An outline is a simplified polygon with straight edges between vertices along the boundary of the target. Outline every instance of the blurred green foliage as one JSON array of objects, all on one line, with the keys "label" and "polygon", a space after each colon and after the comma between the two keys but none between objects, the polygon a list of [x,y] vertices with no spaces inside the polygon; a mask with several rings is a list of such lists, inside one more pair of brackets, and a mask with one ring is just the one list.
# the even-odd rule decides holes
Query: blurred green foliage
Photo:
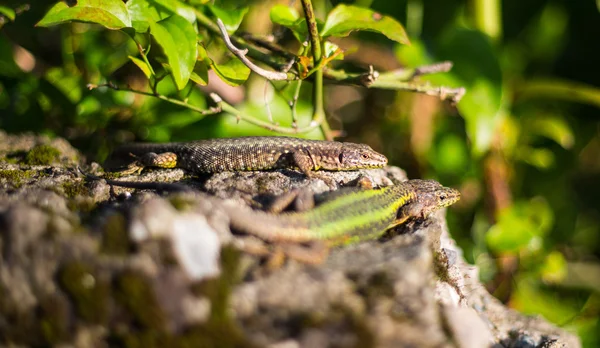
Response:
[{"label": "blurred green foliage", "polygon": [[[498,298],[524,313],[537,313],[581,335],[585,347],[600,346],[600,117],[599,11],[595,1],[539,0],[527,2],[513,0],[471,1],[416,0],[376,1],[345,1],[331,20],[324,17],[338,2],[314,1],[322,31],[343,36],[361,24],[346,20],[344,12],[358,5],[366,9],[354,10],[369,19],[378,10],[390,26],[383,29],[364,24],[363,29],[383,32],[403,22],[412,45],[403,45],[405,34],[396,30],[395,43],[382,35],[365,32],[351,34],[350,42],[341,37],[326,47],[327,58],[344,46],[343,60],[332,65],[349,70],[366,69],[366,65],[416,67],[448,59],[455,65],[450,73],[420,77],[436,85],[468,88],[465,97],[454,107],[440,102],[438,98],[403,92],[347,89],[327,84],[326,102],[332,125],[345,131],[350,140],[370,142],[414,177],[431,177],[461,190],[464,199],[448,212],[452,234],[464,249],[466,258],[480,267],[481,277]],[[64,136],[92,158],[102,159],[114,145],[133,140],[162,141],[272,133],[265,129],[242,122],[229,115],[206,115],[168,103],[158,98],[101,87],[89,90],[86,85],[113,82],[140,90],[148,89],[148,79],[159,95],[181,99],[201,110],[212,105],[205,93],[216,87],[242,112],[286,126],[292,124],[290,102],[299,90],[295,113],[299,124],[310,123],[312,102],[311,83],[267,83],[253,75],[239,60],[229,58],[219,39],[203,31],[194,31],[195,18],[192,8],[201,8],[206,15],[221,18],[230,34],[239,28],[260,35],[272,34],[291,53],[303,52],[298,43],[307,37],[302,13],[279,2],[199,1],[157,0],[161,8],[148,8],[147,1],[108,1],[119,11],[125,8],[136,16],[103,18],[106,27],[132,27],[136,30],[109,30],[97,25],[67,21],[64,16],[90,15],[55,5],[55,0],[38,0],[28,6],[15,0],[0,7],[0,127],[11,132],[29,131]],[[137,43],[146,48],[150,65],[140,56]],[[43,18],[42,25],[67,22],[57,27],[34,27]],[[316,130],[302,136],[318,138],[322,135]],[[192,47],[191,42],[202,42],[196,53]],[[152,25],[152,36],[141,35]],[[99,21],[82,16],[83,21]],[[226,87],[214,83],[222,79]]]}]

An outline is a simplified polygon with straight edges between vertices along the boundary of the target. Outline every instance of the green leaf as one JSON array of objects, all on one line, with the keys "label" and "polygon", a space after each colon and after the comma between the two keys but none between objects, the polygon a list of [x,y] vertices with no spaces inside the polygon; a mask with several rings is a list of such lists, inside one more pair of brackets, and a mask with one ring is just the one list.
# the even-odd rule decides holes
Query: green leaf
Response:
[{"label": "green leaf", "polygon": [[554,216],[552,210],[547,202],[541,198],[534,198],[529,201],[521,201],[516,203],[499,214],[497,223],[491,227],[486,236],[486,241],[490,249],[500,252],[511,252],[516,253],[523,250],[535,251],[542,247],[542,237],[546,235],[552,227]]},{"label": "green leaf", "polygon": [[545,113],[537,116],[529,122],[526,122],[527,132],[543,136],[553,140],[566,149],[570,149],[574,145],[575,137],[570,126],[562,116]]},{"label": "green leaf", "polygon": [[164,20],[150,24],[150,31],[157,43],[161,46],[169,64],[177,87],[180,90],[184,88],[189,79],[197,57],[196,40],[196,34],[193,26],[184,18],[178,15],[174,15]]},{"label": "green leaf", "polygon": [[293,8],[288,6],[280,5],[276,5],[271,8],[270,14],[270,18],[273,23],[283,26],[291,30],[294,35],[299,42],[302,42],[307,39],[308,33],[304,18],[299,16],[298,12]]},{"label": "green leaf", "polygon": [[450,78],[453,82],[453,87],[461,86],[466,88],[467,92],[457,106],[466,123],[467,133],[473,145],[472,152],[475,156],[480,156],[485,153],[490,146],[495,129],[501,119],[506,115],[502,107],[503,85],[502,72],[498,58],[489,38],[480,31],[456,28],[447,32],[442,38],[437,56],[437,60],[448,60],[453,62],[453,70],[447,74],[441,74],[428,80],[437,83],[444,79]]},{"label": "green leaf", "polygon": [[65,2],[61,1],[55,4],[35,26],[46,27],[72,21],[79,21],[99,24],[109,29],[114,30],[132,26],[130,17],[124,3],[120,0],[78,0],[76,5],[70,6]]},{"label": "green leaf", "polygon": [[200,60],[196,62],[193,72],[191,74],[190,79],[196,83],[202,86],[206,86],[208,83],[209,78],[208,75],[208,67],[204,62]]},{"label": "green leaf", "polygon": [[245,15],[249,9],[248,7],[243,7],[239,9],[233,10],[227,10],[211,5],[208,6],[208,7],[214,15],[216,17],[221,19],[227,30],[230,34],[236,31],[241,23]]},{"label": "green leaf", "polygon": [[334,55],[336,56],[332,59],[335,60],[343,60],[344,58],[344,54],[340,47],[332,42],[326,41],[324,45],[325,57],[327,58],[331,57]]},{"label": "green leaf", "polygon": [[130,0],[126,3],[126,7],[131,17],[132,25],[136,31],[142,33],[147,31],[151,23],[156,22],[164,18],[159,8],[155,6],[155,3],[148,0]]},{"label": "green leaf", "polygon": [[328,15],[324,27],[321,32],[321,36],[347,36],[350,32],[358,30],[371,31],[383,34],[391,40],[404,44],[411,44],[402,25],[393,18],[368,9],[350,5],[344,5],[342,4],[335,7]]},{"label": "green leaf", "polygon": [[22,72],[18,65],[16,63],[13,56],[13,50],[12,43],[8,41],[5,36],[0,36],[0,76],[5,76],[14,77],[19,76]]},{"label": "green leaf", "polygon": [[194,10],[190,7],[176,0],[129,0],[126,5],[131,17],[133,27],[135,28],[137,32],[146,32],[150,24],[167,18],[172,15],[177,14],[185,18],[191,23],[195,23],[195,17]]},{"label": "green leaf", "polygon": [[223,81],[232,86],[238,86],[246,81],[250,73],[250,69],[246,66],[237,58],[233,58],[224,64],[214,64],[211,66],[215,72]]},{"label": "green leaf", "polygon": [[150,69],[146,63],[142,60],[138,58],[132,56],[128,56],[128,57],[135,65],[139,67],[147,78],[150,78],[152,75],[152,73]]},{"label": "green leaf", "polygon": [[0,6],[0,14],[3,15],[12,21],[14,21],[16,16],[16,15],[15,11],[11,8],[4,6]]}]

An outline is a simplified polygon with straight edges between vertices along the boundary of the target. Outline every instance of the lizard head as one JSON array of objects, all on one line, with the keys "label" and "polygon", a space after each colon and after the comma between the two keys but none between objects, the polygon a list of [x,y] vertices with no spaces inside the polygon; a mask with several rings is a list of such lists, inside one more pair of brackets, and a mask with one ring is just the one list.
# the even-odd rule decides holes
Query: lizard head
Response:
[{"label": "lizard head", "polygon": [[409,215],[417,217],[426,218],[432,213],[444,207],[450,206],[460,199],[460,193],[455,189],[442,186],[441,184],[433,180],[417,180],[409,180],[407,183],[412,186],[416,194],[416,199],[415,203],[410,205]]},{"label": "lizard head", "polygon": [[385,156],[375,151],[369,145],[344,142],[337,149],[334,154],[327,156],[321,159],[323,164],[322,167],[327,170],[353,170],[367,168],[380,168],[386,165],[388,161]]}]

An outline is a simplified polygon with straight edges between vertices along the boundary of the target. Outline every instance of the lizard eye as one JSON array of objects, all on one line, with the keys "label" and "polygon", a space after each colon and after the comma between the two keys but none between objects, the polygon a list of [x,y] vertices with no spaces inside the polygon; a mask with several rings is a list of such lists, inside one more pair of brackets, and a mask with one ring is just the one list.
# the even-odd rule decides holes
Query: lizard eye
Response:
[{"label": "lizard eye", "polygon": [[446,200],[447,197],[445,195],[441,195],[440,198],[442,200]]},{"label": "lizard eye", "polygon": [[363,154],[360,156],[364,159],[368,159],[369,156],[367,154]]}]

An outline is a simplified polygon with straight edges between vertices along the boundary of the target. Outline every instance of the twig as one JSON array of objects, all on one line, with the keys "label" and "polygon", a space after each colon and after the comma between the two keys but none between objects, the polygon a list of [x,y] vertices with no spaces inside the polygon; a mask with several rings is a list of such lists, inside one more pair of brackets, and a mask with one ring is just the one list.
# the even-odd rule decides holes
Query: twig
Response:
[{"label": "twig", "polygon": [[313,55],[313,65],[319,69],[314,73],[313,90],[313,112],[312,121],[321,125],[321,130],[325,139],[328,140],[333,140],[333,135],[327,122],[324,107],[323,74],[323,66],[321,66],[322,54],[322,49],[316,19],[311,0],[301,0],[306,20],[307,27]]},{"label": "twig", "polygon": [[384,80],[381,79],[374,82],[370,87],[375,88],[395,90],[402,90],[421,93],[432,96],[436,96],[443,100],[448,100],[453,103],[459,102],[466,92],[465,87],[454,88],[439,86],[433,86],[428,83],[421,84],[412,82],[407,82]]},{"label": "twig", "polygon": [[280,81],[290,80],[288,73],[283,72],[269,71],[261,68],[249,60],[246,56],[248,53],[248,49],[239,49],[233,45],[225,27],[222,21],[218,17],[216,21],[221,33],[221,36],[227,48],[236,56],[251,70],[257,74],[269,80],[273,80]]},{"label": "twig", "polygon": [[201,109],[195,106],[183,101],[165,96],[160,94],[151,93],[143,91],[133,89],[129,87],[120,87],[111,82],[96,85],[94,84],[88,84],[87,87],[90,91],[99,87],[107,87],[119,91],[125,91],[132,92],[137,94],[155,97],[173,104],[190,109],[191,110],[199,113],[202,115],[211,115],[219,113],[223,110],[217,105],[216,107],[211,107],[207,109]]},{"label": "twig", "polygon": [[297,128],[297,104],[299,97],[300,89],[301,91],[302,80],[298,80],[294,94],[293,99],[290,103],[290,105],[292,116],[292,126],[293,128]]},{"label": "twig", "polygon": [[427,74],[431,74],[450,71],[453,66],[453,63],[449,61],[445,61],[441,62],[428,65],[423,66],[415,68],[411,78]]},{"label": "twig", "polygon": [[224,101],[223,101],[221,97],[215,93],[210,93],[210,97],[215,103],[219,107],[225,112],[229,113],[235,116],[238,121],[242,120],[255,125],[266,129],[272,131],[284,134],[293,134],[306,133],[311,131],[321,126],[321,124],[317,122],[313,121],[307,126],[302,128],[295,128],[283,127],[243,114],[232,106]]}]

